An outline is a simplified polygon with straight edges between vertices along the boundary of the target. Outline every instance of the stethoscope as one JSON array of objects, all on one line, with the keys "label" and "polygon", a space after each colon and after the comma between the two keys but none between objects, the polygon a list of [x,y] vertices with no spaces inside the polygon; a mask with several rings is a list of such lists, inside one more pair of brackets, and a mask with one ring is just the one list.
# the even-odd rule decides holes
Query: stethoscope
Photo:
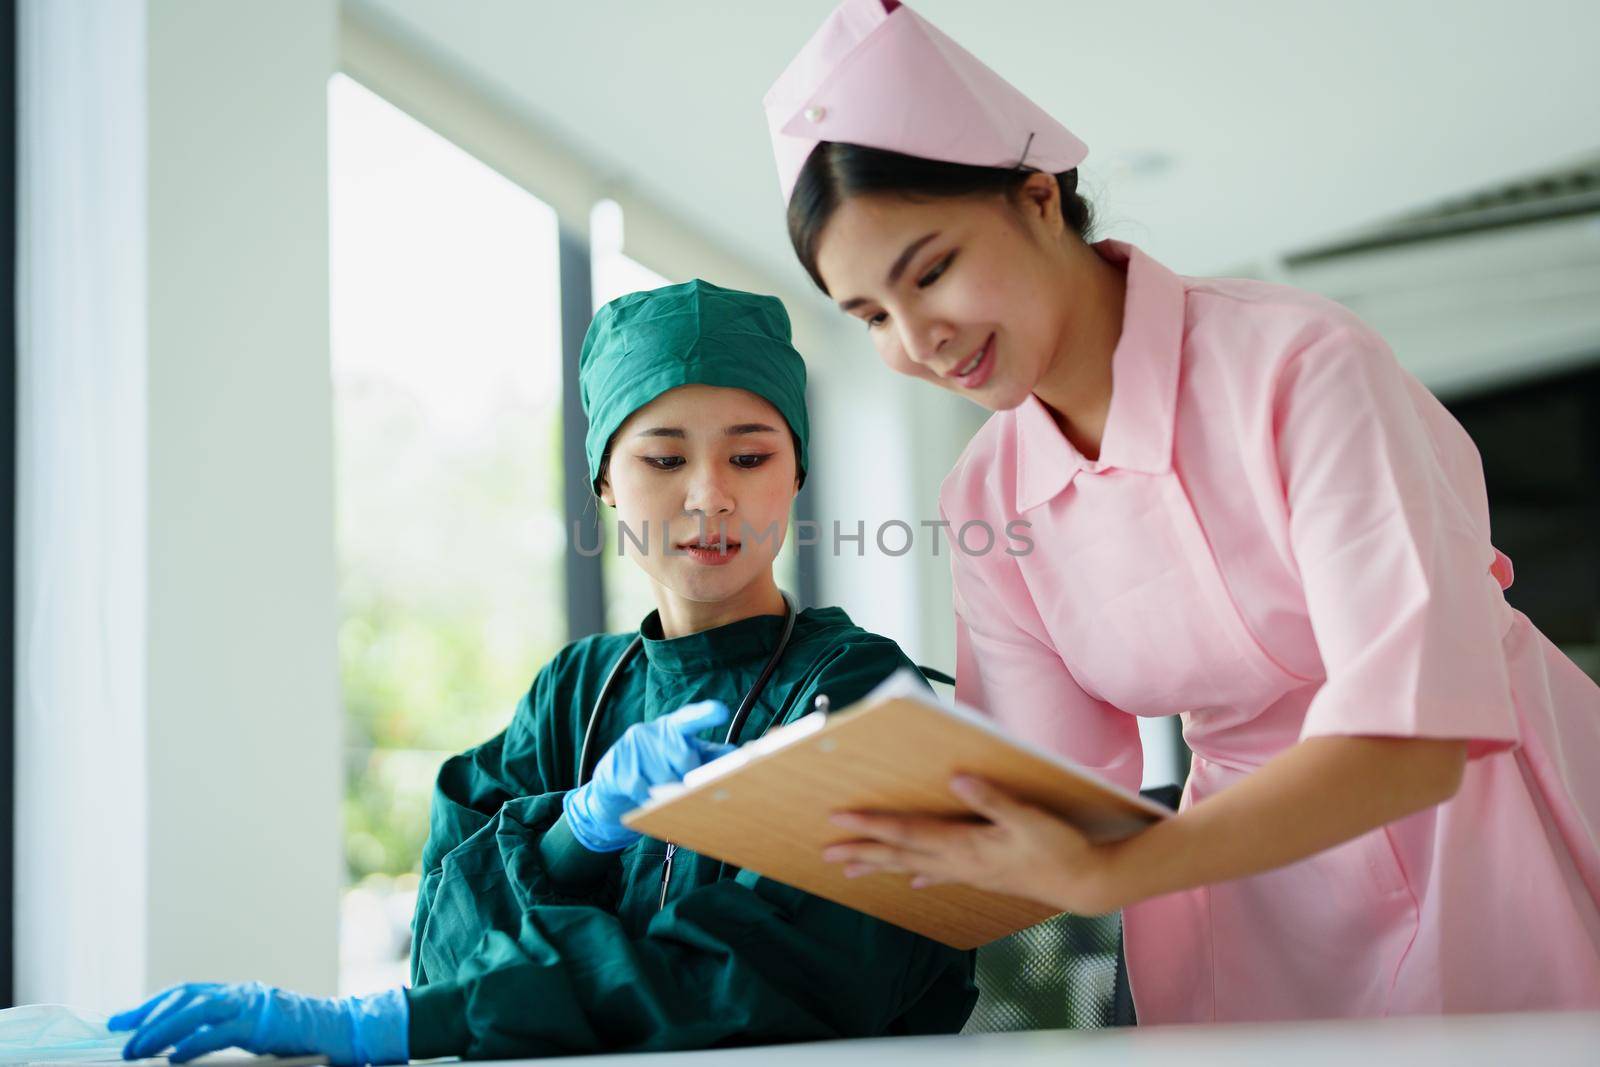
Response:
[{"label": "stethoscope", "polygon": [[[786,592],[782,593],[785,609],[784,623],[778,642],[756,680],[740,702],[731,720],[724,741],[733,745],[740,730],[761,695],[790,641],[796,616],[795,605]],[[624,669],[643,647],[644,637],[642,632],[634,638],[612,666],[603,683],[590,712],[580,752],[576,785],[586,782],[592,770],[588,760],[597,725]],[[677,847],[675,843],[668,842],[663,866],[660,908],[665,906],[673,861]],[[826,695],[816,698],[819,710],[827,710]]]},{"label": "stethoscope", "polygon": [[[644,637],[641,627],[641,633],[635,636],[610,669],[594,702],[589,716],[580,752],[576,785],[584,785],[592,771],[589,761],[589,755],[597,724],[608,701],[624,669],[643,647]],[[759,698],[786,649],[791,637],[796,615],[794,603],[787,593],[781,593],[785,607],[784,623],[778,642],[761,672],[738,706],[725,737],[725,743],[731,744]]]},{"label": "stethoscope", "polygon": [[[761,672],[740,703],[732,718],[724,740],[728,744],[734,744],[740,730],[759,698],[786,649],[791,637],[796,615],[794,603],[787,593],[781,593],[785,606],[784,624],[778,641]],[[644,637],[642,632],[635,636],[610,669],[590,711],[580,752],[576,785],[582,785],[592,772],[589,756],[597,724],[622,672],[643,647]],[[673,860],[678,846],[668,841],[663,865],[661,895],[658,907],[664,907],[670,881]],[[953,685],[955,679],[943,672],[920,665],[918,670],[931,680]],[[815,699],[813,710],[830,711],[829,698],[820,693]]]}]

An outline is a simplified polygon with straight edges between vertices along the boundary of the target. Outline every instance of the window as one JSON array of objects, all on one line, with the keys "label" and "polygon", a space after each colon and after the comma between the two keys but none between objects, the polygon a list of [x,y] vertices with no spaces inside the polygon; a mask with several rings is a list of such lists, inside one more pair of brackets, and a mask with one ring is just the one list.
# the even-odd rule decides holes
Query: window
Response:
[{"label": "window", "polygon": [[339,658],[347,722],[347,770],[344,812],[348,880],[341,921],[341,990],[360,993],[406,981],[410,923],[433,780],[443,760],[498,733],[537,670],[567,639],[561,456],[561,354],[557,221],[550,207],[345,76],[330,81],[330,226],[340,612]]}]

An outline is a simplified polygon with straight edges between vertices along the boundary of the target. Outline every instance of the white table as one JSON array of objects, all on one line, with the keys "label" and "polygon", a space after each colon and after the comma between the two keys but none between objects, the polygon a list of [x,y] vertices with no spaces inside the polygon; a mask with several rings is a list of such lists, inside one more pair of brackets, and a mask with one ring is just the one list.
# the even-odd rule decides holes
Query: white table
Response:
[{"label": "white table", "polygon": [[695,1052],[595,1056],[502,1062],[539,1067],[678,1067],[689,1063],[709,1067],[878,1067],[907,1064],[925,1067],[965,1064],[1041,1067],[1204,1067],[1208,1065],[1280,1067],[1389,1067],[1469,1067],[1483,1065],[1523,1067],[1600,1067],[1600,1013],[1541,1013],[1263,1024],[1151,1027],[1088,1031],[1041,1031],[955,1036],[871,1039]]}]

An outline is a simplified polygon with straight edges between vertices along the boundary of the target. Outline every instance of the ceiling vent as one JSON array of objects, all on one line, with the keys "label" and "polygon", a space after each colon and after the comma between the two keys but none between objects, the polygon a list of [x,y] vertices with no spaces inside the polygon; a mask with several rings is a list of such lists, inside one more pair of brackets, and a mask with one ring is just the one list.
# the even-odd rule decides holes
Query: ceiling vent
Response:
[{"label": "ceiling vent", "polygon": [[1386,338],[1402,362],[1438,394],[1458,396],[1600,360],[1600,158],[1455,199],[1281,258],[1271,277],[1332,297],[1352,309]]}]

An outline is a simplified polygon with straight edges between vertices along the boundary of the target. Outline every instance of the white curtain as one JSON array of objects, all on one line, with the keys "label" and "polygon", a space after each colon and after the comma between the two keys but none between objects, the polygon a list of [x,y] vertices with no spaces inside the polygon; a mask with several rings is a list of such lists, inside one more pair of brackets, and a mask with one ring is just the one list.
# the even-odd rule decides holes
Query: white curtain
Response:
[{"label": "white curtain", "polygon": [[145,5],[141,0],[22,0],[19,12],[19,353],[17,648],[17,996],[20,1003],[48,1001],[103,1011],[128,1004],[141,992],[145,964],[145,485],[146,250]]}]

